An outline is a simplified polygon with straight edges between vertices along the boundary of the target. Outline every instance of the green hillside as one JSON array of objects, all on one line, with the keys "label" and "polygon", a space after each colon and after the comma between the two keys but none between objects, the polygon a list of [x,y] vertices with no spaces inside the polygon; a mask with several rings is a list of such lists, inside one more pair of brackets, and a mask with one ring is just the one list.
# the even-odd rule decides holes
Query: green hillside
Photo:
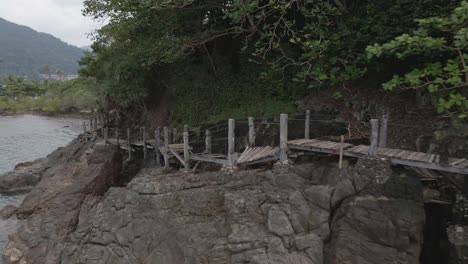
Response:
[{"label": "green hillside", "polygon": [[83,51],[79,48],[68,44],[49,34],[41,33],[27,27],[16,24],[0,18],[0,77],[10,75],[25,76],[31,79],[37,79],[42,65],[49,65],[51,72],[58,70],[62,71],[66,74],[76,74],[79,68],[77,61],[83,55]]}]

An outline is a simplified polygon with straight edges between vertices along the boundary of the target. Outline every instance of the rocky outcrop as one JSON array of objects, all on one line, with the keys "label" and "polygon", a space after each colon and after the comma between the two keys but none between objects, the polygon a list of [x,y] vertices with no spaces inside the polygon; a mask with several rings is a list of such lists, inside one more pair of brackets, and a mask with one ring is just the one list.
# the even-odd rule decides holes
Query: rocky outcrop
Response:
[{"label": "rocky outcrop", "polygon": [[337,263],[416,263],[421,246],[424,217],[421,186],[410,179],[393,174],[387,162],[375,160],[360,160],[356,166],[341,170],[332,167],[310,164],[291,166],[278,166],[271,170],[238,171],[229,174],[224,172],[210,172],[192,175],[184,173],[166,173],[160,169],[145,169],[125,187],[112,188],[102,197],[92,195],[83,200],[76,227],[66,240],[59,260],[35,263],[125,263],[206,264],[210,263],[304,264]]},{"label": "rocky outcrop", "polygon": [[15,166],[14,170],[0,175],[0,193],[7,193],[24,192],[32,190],[35,185],[39,183],[43,175],[47,170],[56,166],[57,165],[66,163],[78,159],[89,146],[89,145],[84,142],[84,138],[78,137],[65,147],[59,148],[50,154],[45,158],[38,159],[34,161],[21,163]]},{"label": "rocky outcrop", "polygon": [[118,149],[110,146],[97,145],[91,150],[85,145],[76,142],[67,147],[69,151],[63,152],[57,151],[48,157],[48,168],[41,173],[41,180],[27,196],[16,212],[17,217],[23,220],[15,233],[10,236],[10,240],[3,254],[9,263],[59,263],[65,240],[75,230],[82,205],[86,198],[95,195],[102,195],[113,182],[115,177],[119,175],[121,165],[120,156]]},{"label": "rocky outcrop", "polygon": [[47,159],[39,159],[34,161],[18,164],[13,170],[2,175],[0,175],[0,193],[10,193],[30,191],[40,180],[42,173],[46,170],[47,166]]}]

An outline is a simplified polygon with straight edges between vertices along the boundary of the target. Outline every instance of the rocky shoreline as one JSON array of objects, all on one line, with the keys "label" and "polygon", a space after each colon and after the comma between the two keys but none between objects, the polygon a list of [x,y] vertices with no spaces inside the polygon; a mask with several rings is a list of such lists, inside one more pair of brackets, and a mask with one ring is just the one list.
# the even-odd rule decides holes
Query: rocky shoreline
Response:
[{"label": "rocky shoreline", "polygon": [[276,165],[271,168],[235,171],[231,173],[220,171],[192,174],[152,167],[143,169],[125,186],[116,185],[123,166],[118,149],[108,145],[94,145],[79,137],[67,146],[56,150],[46,158],[30,163],[19,165],[0,182],[1,192],[30,190],[21,206],[3,213],[17,216],[20,221],[18,230],[10,236],[10,241],[3,254],[8,263],[162,263],[168,264],[191,263],[232,263],[312,264],[319,263],[418,263],[423,241],[423,233],[425,217],[421,183],[410,177],[402,177],[391,170],[389,162],[363,158],[356,164],[340,171],[334,164],[307,163],[294,165]]},{"label": "rocky shoreline", "polygon": [[84,119],[88,118],[94,114],[90,112],[47,112],[39,110],[19,111],[1,111],[0,109],[0,117],[12,116],[27,115],[34,115],[50,117],[54,117],[73,118]]}]

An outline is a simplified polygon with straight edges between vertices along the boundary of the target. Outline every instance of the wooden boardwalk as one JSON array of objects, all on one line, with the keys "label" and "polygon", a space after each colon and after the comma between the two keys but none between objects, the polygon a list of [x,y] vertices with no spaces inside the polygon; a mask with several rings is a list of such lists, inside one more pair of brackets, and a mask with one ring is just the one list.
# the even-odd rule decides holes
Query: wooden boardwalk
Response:
[{"label": "wooden boardwalk", "polygon": [[[398,149],[382,148],[377,148],[377,157],[389,159],[392,163],[402,165],[421,168],[437,170],[464,174],[468,174],[468,160],[464,159],[448,158],[448,162],[445,164],[440,163],[440,155]],[[323,141],[315,139],[300,139],[298,140],[293,140],[288,142],[288,149],[340,155],[339,154],[342,148],[344,157],[345,156],[361,158],[370,155],[370,146],[364,145],[354,145],[346,143],[340,143],[328,141]]]},{"label": "wooden boardwalk", "polygon": [[[140,141],[130,141],[130,129],[127,129],[127,140],[112,138],[107,137],[107,128],[100,130],[106,143],[118,145],[129,153],[129,159],[132,159],[132,153],[138,148],[143,150],[146,159],[148,150],[156,151],[156,164],[160,166],[160,157],[164,157],[164,166],[169,166],[169,159],[174,158],[186,168],[190,169],[190,161],[215,163],[226,167],[244,166],[273,161],[285,161],[307,152],[340,156],[340,168],[342,157],[362,158],[368,156],[376,158],[384,158],[389,160],[394,164],[406,166],[423,170],[435,170],[468,175],[468,159],[448,158],[444,163],[440,155],[397,149],[385,148],[386,141],[387,117],[383,116],[379,132],[378,119],[372,119],[370,123],[371,127],[370,145],[356,145],[345,143],[342,135],[342,143],[316,139],[309,139],[310,121],[309,111],[306,111],[304,139],[288,140],[288,118],[287,114],[281,114],[279,126],[280,136],[280,143],[278,147],[266,146],[255,146],[255,127],[253,118],[248,118],[248,147],[241,153],[235,153],[235,119],[229,119],[227,125],[228,135],[227,140],[228,146],[227,153],[211,153],[211,131],[207,130],[205,134],[205,150],[201,153],[194,153],[190,145],[188,127],[185,126],[183,134],[183,143],[172,142],[169,129],[164,126],[164,133],[160,133],[160,129],[155,130],[155,139],[148,139],[144,128],[140,128]],[[91,135],[98,135],[97,121],[91,123]],[[174,128],[173,138],[179,137]],[[87,127],[83,125],[85,133]]]}]

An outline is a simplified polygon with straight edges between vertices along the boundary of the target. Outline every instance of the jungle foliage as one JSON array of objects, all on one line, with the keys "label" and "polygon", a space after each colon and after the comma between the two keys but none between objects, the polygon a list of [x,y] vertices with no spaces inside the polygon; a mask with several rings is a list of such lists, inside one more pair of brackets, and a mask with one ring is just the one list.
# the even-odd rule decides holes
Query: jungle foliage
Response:
[{"label": "jungle foliage", "polygon": [[[358,82],[380,88],[382,82],[385,89],[394,90],[399,87],[427,88],[441,98],[438,110],[463,117],[466,113],[466,67],[461,63],[467,54],[466,41],[467,17],[455,15],[466,6],[467,1],[445,0],[289,0],[147,0],[143,1],[123,0],[85,0],[84,15],[109,22],[94,35],[93,53],[88,53],[81,61],[81,75],[96,78],[103,88],[109,107],[129,107],[159,100],[168,93],[175,102],[172,112],[172,122],[197,123],[210,118],[219,119],[229,116],[270,115],[297,107],[296,100],[317,89],[342,88]],[[422,77],[419,71],[431,71]],[[419,84],[406,78],[419,79]],[[393,75],[401,76],[387,81]]]},{"label": "jungle foliage", "polygon": [[71,112],[83,110],[94,110],[99,104],[99,89],[95,89],[95,82],[90,79],[76,79],[62,82],[34,81],[29,81],[22,77],[10,76],[0,80],[0,112],[6,111],[12,113],[17,112],[35,110],[46,112]]}]

